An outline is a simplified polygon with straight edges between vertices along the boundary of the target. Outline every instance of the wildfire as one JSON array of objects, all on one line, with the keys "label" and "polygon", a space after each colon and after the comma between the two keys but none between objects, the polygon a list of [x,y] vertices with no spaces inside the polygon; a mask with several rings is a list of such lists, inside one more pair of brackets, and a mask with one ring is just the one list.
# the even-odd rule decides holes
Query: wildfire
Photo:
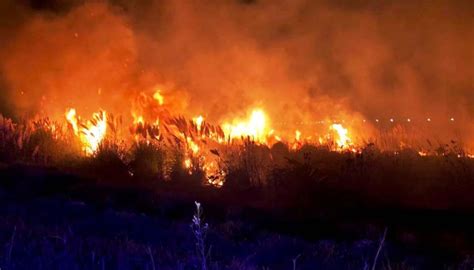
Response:
[{"label": "wildfire", "polygon": [[137,125],[140,124],[144,124],[145,121],[144,120],[143,116],[134,114],[135,113],[132,113],[133,119],[133,124]]},{"label": "wildfire", "polygon": [[193,118],[193,122],[194,122],[198,131],[201,131],[202,125],[204,121],[204,118],[200,115],[198,116]]},{"label": "wildfire", "polygon": [[346,149],[350,146],[351,142],[351,140],[349,136],[348,135],[348,130],[345,128],[340,124],[332,124],[330,128],[331,130],[335,131],[337,136],[336,141],[335,141],[339,149]]},{"label": "wildfire", "polygon": [[91,120],[86,121],[86,123],[81,124],[76,114],[76,110],[73,108],[67,110],[66,114],[66,118],[72,127],[75,135],[79,138],[80,142],[81,142],[83,151],[88,155],[92,155],[97,149],[102,141],[105,137],[107,129],[107,115],[105,111],[101,111],[97,113],[94,113]]},{"label": "wildfire", "polygon": [[153,96],[153,98],[157,101],[160,106],[164,104],[164,98],[162,94],[161,95],[160,90],[156,90]]},{"label": "wildfire", "polygon": [[187,139],[187,143],[189,148],[192,152],[193,154],[197,154],[199,152],[199,148],[198,144],[194,142],[191,138],[188,137]]},{"label": "wildfire", "polygon": [[224,179],[226,175],[224,171],[220,169],[216,162],[214,161],[210,161],[212,162],[207,162],[203,167],[208,183],[208,184],[212,185],[216,187],[222,187],[224,183]]},{"label": "wildfire", "polygon": [[190,170],[192,166],[192,162],[190,158],[187,158],[184,160],[184,164],[183,164],[186,169],[188,169],[190,174],[193,172]]},{"label": "wildfire", "polygon": [[298,130],[296,130],[295,133],[295,139],[298,143],[300,141],[301,137],[301,132]]},{"label": "wildfire", "polygon": [[301,131],[297,130],[295,132],[295,140],[291,148],[294,150],[295,150],[299,149],[302,145],[301,140],[301,133],[302,135]]},{"label": "wildfire", "polygon": [[222,128],[226,137],[232,139],[236,138],[249,137],[255,141],[261,143],[265,143],[267,138],[267,129],[268,131],[267,122],[267,117],[263,110],[259,109],[254,109],[247,120],[242,121],[240,120],[234,120],[232,124],[226,123],[222,125]]},{"label": "wildfire", "polygon": [[[276,130],[270,127],[269,118],[264,110],[257,108],[250,110],[247,118],[236,118],[221,125],[213,125],[208,123],[201,114],[186,120],[185,116],[173,115],[168,108],[162,107],[165,98],[158,89],[150,94],[140,92],[139,99],[131,109],[133,125],[130,129],[136,140],[141,140],[145,139],[148,144],[153,141],[173,147],[175,144],[184,146],[184,157],[182,166],[189,174],[193,174],[196,170],[202,170],[206,184],[220,187],[224,184],[226,172],[218,150],[230,143],[241,143],[240,139],[249,139],[259,144],[270,146],[277,142],[285,143],[295,152],[305,144],[334,145],[332,151],[347,151],[358,152],[363,145],[358,145],[351,136],[359,130],[353,126],[345,126],[346,121],[316,121],[310,124],[324,125],[324,129],[319,129],[319,133],[314,133],[306,128],[304,130],[296,129],[293,136],[285,130]],[[86,155],[94,154],[107,134],[107,115],[104,110],[93,114],[90,120],[84,121],[77,114],[75,108],[66,110],[65,117],[75,135],[81,143],[81,147]],[[422,150],[417,153],[421,156],[429,156],[433,153]],[[459,155],[474,158],[472,154]],[[380,119],[376,119],[377,124]],[[386,120],[392,122],[392,119]]]},{"label": "wildfire", "polygon": [[74,108],[70,108],[72,109],[67,110],[66,114],[66,118],[67,120],[71,125],[73,129],[75,135],[78,135],[79,131],[78,126],[78,121],[76,117],[76,111]]}]

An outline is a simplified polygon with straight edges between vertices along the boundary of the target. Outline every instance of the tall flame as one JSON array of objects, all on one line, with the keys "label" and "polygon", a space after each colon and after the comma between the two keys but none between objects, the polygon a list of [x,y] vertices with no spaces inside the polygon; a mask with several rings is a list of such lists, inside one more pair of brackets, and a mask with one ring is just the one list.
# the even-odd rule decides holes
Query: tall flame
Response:
[{"label": "tall flame", "polygon": [[105,111],[101,111],[93,114],[92,119],[83,124],[79,128],[79,120],[77,117],[75,108],[67,109],[66,115],[66,119],[71,125],[73,129],[74,133],[79,139],[82,145],[82,148],[86,155],[92,155],[98,148],[100,144],[105,137],[107,129],[107,115]]},{"label": "tall flame", "polygon": [[348,130],[345,128],[340,124],[332,124],[330,128],[330,129],[335,131],[337,135],[336,141],[335,141],[339,149],[346,149],[350,146],[351,140],[348,134]]},{"label": "tall flame", "polygon": [[70,108],[72,109],[67,110],[66,114],[66,118],[67,120],[71,125],[73,129],[75,135],[78,135],[79,131],[78,126],[78,121],[76,117],[76,111],[74,108]]},{"label": "tall flame", "polygon": [[204,118],[200,115],[198,116],[193,118],[193,122],[194,122],[198,131],[201,131],[202,125],[204,121]]},{"label": "tall flame", "polygon": [[266,142],[267,133],[267,117],[263,110],[259,109],[254,109],[251,114],[248,120],[244,121],[234,120],[232,124],[226,123],[222,125],[223,130],[226,136],[232,139],[234,138],[249,137],[254,140],[258,142],[262,143]]}]

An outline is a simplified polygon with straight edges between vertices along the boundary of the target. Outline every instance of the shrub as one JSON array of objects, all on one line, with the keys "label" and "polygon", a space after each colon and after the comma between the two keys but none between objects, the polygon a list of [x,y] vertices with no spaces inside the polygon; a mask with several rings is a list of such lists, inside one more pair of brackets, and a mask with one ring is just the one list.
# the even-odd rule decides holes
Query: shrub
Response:
[{"label": "shrub", "polygon": [[163,149],[158,145],[154,143],[148,143],[144,141],[136,142],[132,147],[131,152],[131,160],[129,165],[135,179],[150,181],[148,180],[164,180],[164,175],[165,153]]}]

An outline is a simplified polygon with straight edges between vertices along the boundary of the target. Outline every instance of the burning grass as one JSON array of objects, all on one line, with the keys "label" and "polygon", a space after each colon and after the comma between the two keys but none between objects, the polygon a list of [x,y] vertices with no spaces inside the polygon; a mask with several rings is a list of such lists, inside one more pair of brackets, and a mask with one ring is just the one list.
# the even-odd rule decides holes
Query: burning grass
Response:
[{"label": "burning grass", "polygon": [[[45,194],[69,198],[116,209],[129,209],[142,212],[169,212],[170,216],[175,215],[180,203],[198,198],[216,207],[227,209],[235,205],[247,209],[257,209],[268,216],[255,218],[267,226],[279,226],[265,219],[276,215],[286,222],[303,224],[323,216],[338,226],[347,225],[347,220],[339,220],[340,216],[366,219],[365,215],[383,215],[387,209],[397,209],[384,215],[383,222],[389,222],[398,209],[412,209],[423,211],[474,211],[473,187],[474,171],[474,160],[454,141],[421,150],[409,147],[387,150],[378,142],[358,145],[351,140],[351,134],[343,125],[331,126],[333,132],[339,131],[345,136],[315,142],[297,133],[294,139],[276,140],[275,133],[268,131],[266,137],[256,138],[252,135],[236,137],[228,136],[223,128],[207,123],[202,116],[187,121],[184,117],[164,118],[158,122],[136,121],[126,134],[120,119],[111,114],[99,113],[90,120],[78,120],[75,129],[73,124],[42,119],[15,123],[9,119],[0,116],[0,163],[28,163],[25,170],[11,165],[0,172],[9,179],[0,183],[10,196],[21,196],[30,198],[43,198]],[[105,237],[94,247],[115,251],[116,245],[141,260],[140,265],[147,265],[153,251],[149,243],[140,243],[139,249],[148,250],[144,257],[129,246],[118,243],[108,246],[109,239]],[[61,172],[71,173],[73,180],[60,176],[38,177],[35,169],[22,175],[23,171],[31,170],[32,164],[56,168]],[[235,226],[227,220],[221,233],[224,237],[246,234],[246,225]],[[248,249],[266,253],[275,241],[262,246],[254,245]],[[93,130],[105,130],[105,135],[98,141],[93,132],[86,132],[91,126]],[[88,256],[76,251],[71,244],[71,249],[79,259]],[[339,257],[328,265],[339,265],[344,259]],[[102,121],[106,121],[106,129],[95,129]],[[120,254],[102,255],[108,258],[124,257]],[[97,145],[85,142],[90,134]],[[136,222],[137,216],[120,222]],[[138,232],[142,233],[143,224],[138,222]],[[346,253],[351,254],[358,248],[351,248]],[[178,228],[166,235],[176,235]],[[200,261],[192,255],[190,262]],[[304,232],[311,235],[313,227]],[[103,225],[107,232],[111,225]],[[147,231],[147,238],[155,232]],[[225,254],[223,247],[217,254]],[[155,258],[166,261],[155,253]],[[382,136],[379,141],[389,140]],[[108,215],[103,220],[112,218]]]},{"label": "burning grass", "polygon": [[[441,144],[420,154],[419,149],[407,148],[385,151],[377,144],[371,143],[358,147],[347,143],[347,148],[340,147],[344,141],[349,143],[350,137],[320,144],[296,139],[292,142],[278,141],[270,144],[271,136],[266,137],[267,141],[249,136],[238,138],[227,137],[221,127],[210,125],[202,117],[187,121],[184,117],[169,118],[157,125],[139,121],[130,129],[132,133],[125,139],[120,136],[120,121],[111,114],[106,119],[103,113],[93,116],[93,120],[82,122],[77,120],[77,125],[60,123],[44,119],[15,123],[9,119],[0,116],[0,158],[3,163],[24,162],[57,167],[67,170],[78,171],[91,177],[97,177],[109,183],[122,184],[139,184],[151,186],[169,182],[187,186],[210,186],[232,190],[259,189],[267,190],[286,202],[305,204],[313,200],[312,196],[323,186],[329,186],[390,203],[402,202],[408,206],[441,208],[453,206],[468,207],[474,204],[467,196],[457,196],[472,190],[471,181],[474,176],[474,162],[462,148],[453,141],[448,144]],[[92,126],[103,125],[100,121],[106,121],[106,128],[92,130],[107,130],[107,136],[97,141],[92,132],[82,136],[81,129],[86,130]],[[90,134],[95,145],[84,142]],[[333,129],[344,129],[341,125]]]},{"label": "burning grass", "polygon": [[183,116],[175,116],[172,103],[157,89],[153,95],[140,94],[131,106],[132,123],[128,124],[120,117],[102,110],[85,119],[74,108],[66,109],[63,120],[53,121],[47,118],[37,118],[16,123],[0,115],[0,161],[5,163],[24,162],[52,166],[74,171],[113,184],[138,184],[151,187],[165,183],[174,183],[187,187],[208,186],[233,190],[262,189],[290,203],[311,203],[313,194],[323,186],[329,186],[391,203],[404,202],[410,205],[434,207],[447,207],[453,204],[461,206],[468,196],[455,196],[472,188],[469,184],[474,175],[474,161],[461,142],[452,140],[448,143],[434,143],[429,140],[422,143],[401,126],[396,126],[389,131],[380,130],[376,137],[363,139],[363,131],[354,124],[330,121],[321,124],[319,131],[310,134],[308,130],[291,132],[273,129],[271,120],[262,108],[250,110],[247,116],[236,117],[214,125],[201,115],[188,119]]}]

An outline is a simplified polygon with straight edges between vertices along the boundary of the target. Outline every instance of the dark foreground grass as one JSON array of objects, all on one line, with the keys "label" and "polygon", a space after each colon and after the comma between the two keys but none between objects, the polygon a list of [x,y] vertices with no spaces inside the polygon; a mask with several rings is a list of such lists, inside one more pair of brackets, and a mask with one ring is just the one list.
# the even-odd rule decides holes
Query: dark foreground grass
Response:
[{"label": "dark foreground grass", "polygon": [[16,132],[15,128],[3,123],[0,145],[0,240],[4,248],[0,255],[0,268],[5,269],[202,269],[202,259],[195,250],[195,240],[190,225],[196,199],[202,203],[206,220],[210,225],[207,243],[209,250],[208,269],[368,269],[372,267],[382,233],[387,227],[387,236],[378,259],[377,269],[473,269],[474,248],[474,161],[455,147],[440,147],[437,155],[421,157],[415,150],[401,149],[395,152],[382,152],[374,145],[368,145],[359,153],[330,151],[327,147],[305,145],[297,150],[290,150],[284,143],[268,147],[248,141],[240,145],[231,145],[206,154],[217,156],[225,176],[225,185],[220,189],[204,184],[208,181],[198,161],[190,172],[183,167],[184,153],[180,147],[170,148],[158,143],[138,143],[127,148],[116,142],[106,141],[92,157],[78,155],[79,147],[66,137],[59,140],[46,129],[36,128],[29,132]]},{"label": "dark foreground grass", "polygon": [[[195,249],[195,239],[190,228],[191,218],[176,217],[162,209],[162,214],[147,214],[134,211],[118,210],[113,207],[98,208],[87,203],[54,198],[37,198],[32,200],[5,204],[0,208],[0,240],[4,245],[3,251],[0,255],[0,265],[5,269],[201,269],[201,261]],[[303,237],[304,235],[264,229],[247,218],[243,219],[231,216],[225,220],[206,219],[210,224],[206,242],[209,252],[207,263],[209,269],[366,269],[372,265],[382,231],[375,226],[366,226],[366,231],[357,237],[346,237],[327,234],[314,238]],[[404,244],[394,238],[389,226],[388,235],[379,258],[377,269],[469,269],[473,262],[469,254],[443,253],[432,248],[418,249],[411,241],[417,241],[416,236],[406,232]],[[186,211],[192,216],[193,205],[191,203]],[[293,268],[293,261],[296,257],[296,268]],[[314,226],[312,230],[318,230],[319,226]]]},{"label": "dark foreground grass", "polygon": [[[205,222],[210,223],[206,243],[208,269],[293,269],[294,258],[297,269],[371,269],[384,227],[388,232],[375,269],[468,269],[473,266],[474,220],[470,209],[434,209],[406,207],[376,201],[376,197],[354,196],[351,192],[326,185],[318,185],[313,200],[303,199],[297,204],[285,201],[296,196],[277,198],[266,188],[217,189],[207,186],[195,186],[188,188],[180,182],[158,182],[153,187],[142,185],[129,185],[134,182],[131,176],[118,185],[105,181],[100,171],[97,178],[90,177],[90,171],[83,175],[52,168],[20,164],[4,165],[0,172],[0,239],[4,248],[0,255],[0,267],[7,269],[201,269],[201,260],[196,251],[195,240],[191,226],[195,198],[203,203]],[[298,172],[307,178],[307,168],[299,168],[282,175],[288,176]]]}]

